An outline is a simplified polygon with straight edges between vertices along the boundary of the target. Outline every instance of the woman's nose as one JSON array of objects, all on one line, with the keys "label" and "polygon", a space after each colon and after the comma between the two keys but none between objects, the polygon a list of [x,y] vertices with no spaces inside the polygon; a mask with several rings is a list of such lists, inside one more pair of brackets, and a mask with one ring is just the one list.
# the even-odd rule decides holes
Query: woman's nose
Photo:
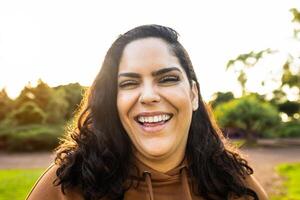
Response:
[{"label": "woman's nose", "polygon": [[143,87],[139,98],[140,103],[145,104],[147,104],[155,102],[159,102],[160,100],[160,96],[152,85],[150,86],[151,85]]}]

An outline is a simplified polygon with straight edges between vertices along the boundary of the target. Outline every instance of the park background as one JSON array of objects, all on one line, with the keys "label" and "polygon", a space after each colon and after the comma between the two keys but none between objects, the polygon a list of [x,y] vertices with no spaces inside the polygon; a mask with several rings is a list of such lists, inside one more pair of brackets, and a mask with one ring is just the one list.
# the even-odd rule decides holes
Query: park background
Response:
[{"label": "park background", "polygon": [[37,178],[53,159],[52,151],[58,145],[58,140],[73,123],[74,116],[84,93],[99,70],[106,51],[118,35],[138,25],[155,23],[172,27],[181,35],[180,40],[190,54],[200,85],[202,96],[212,110],[217,122],[227,137],[248,157],[255,170],[255,174],[272,199],[295,200],[300,199],[300,61],[300,1],[237,0],[221,1],[112,1],[108,2],[94,1],[0,1],[0,170],[0,199],[24,199]]}]

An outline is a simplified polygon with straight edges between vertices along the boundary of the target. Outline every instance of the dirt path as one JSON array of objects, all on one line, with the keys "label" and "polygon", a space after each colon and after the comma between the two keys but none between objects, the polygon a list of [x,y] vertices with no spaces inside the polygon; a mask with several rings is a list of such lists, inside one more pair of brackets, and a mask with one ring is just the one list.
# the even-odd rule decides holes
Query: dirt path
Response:
[{"label": "dirt path", "polygon": [[35,168],[44,168],[48,166],[53,160],[54,159],[54,155],[48,152],[39,152],[37,153],[0,153],[0,169],[8,169],[12,168],[16,169]]},{"label": "dirt path", "polygon": [[[300,162],[300,147],[295,147],[291,148],[267,148],[245,149],[241,150],[247,157],[251,166],[254,168],[255,176],[263,186],[268,193],[275,193],[278,191],[278,187],[280,187],[281,179],[276,173],[274,167],[280,163],[291,162]],[[0,169],[19,168],[41,168],[46,167],[53,161],[54,155],[45,151],[44,153],[26,153],[18,154],[14,153],[10,154],[4,153],[0,153]]]},{"label": "dirt path", "polygon": [[265,148],[247,149],[241,150],[248,158],[250,164],[254,170],[254,175],[265,189],[268,194],[278,194],[279,190],[282,186],[281,187],[282,178],[277,174],[275,170],[275,166],[281,163],[289,163],[300,162],[300,147],[295,147],[291,148]]}]

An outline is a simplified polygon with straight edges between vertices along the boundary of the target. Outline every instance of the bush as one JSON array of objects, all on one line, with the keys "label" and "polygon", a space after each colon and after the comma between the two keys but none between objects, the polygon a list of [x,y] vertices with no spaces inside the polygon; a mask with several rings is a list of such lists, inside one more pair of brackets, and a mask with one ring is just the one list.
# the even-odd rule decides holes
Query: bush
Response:
[{"label": "bush", "polygon": [[44,122],[46,118],[46,114],[44,112],[36,103],[32,102],[26,102],[18,109],[12,113],[9,117],[19,125],[35,124],[42,123]]},{"label": "bush", "polygon": [[300,137],[300,122],[298,121],[289,121],[291,122],[286,122],[281,124],[274,130],[267,131],[263,134],[267,136],[265,137],[276,138],[276,137],[283,138],[291,138]]},{"label": "bush", "polygon": [[214,110],[214,114],[218,123],[219,123],[222,128],[238,128],[244,130],[246,139],[248,143],[256,143],[256,136],[264,131],[273,127],[280,123],[280,119],[279,114],[276,108],[269,103],[263,101],[254,95],[248,95],[240,98],[229,101],[229,102],[218,105]]},{"label": "bush", "polygon": [[21,126],[12,128],[10,127],[4,127],[0,128],[0,150],[11,151],[28,151],[47,150],[51,150],[57,146],[59,141],[58,138],[62,136],[64,130],[63,125],[57,126],[35,125],[27,125],[25,126]]}]

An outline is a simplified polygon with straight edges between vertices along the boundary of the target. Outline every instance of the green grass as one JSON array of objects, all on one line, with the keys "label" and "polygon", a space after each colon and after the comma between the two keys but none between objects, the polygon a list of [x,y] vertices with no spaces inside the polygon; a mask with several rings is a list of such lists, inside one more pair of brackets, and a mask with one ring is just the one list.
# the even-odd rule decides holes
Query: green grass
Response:
[{"label": "green grass", "polygon": [[0,200],[24,200],[27,195],[34,184],[38,178],[42,173],[45,169],[9,169],[7,170],[0,170]]},{"label": "green grass", "polygon": [[293,164],[282,164],[276,167],[276,169],[279,173],[284,179],[283,188],[282,193],[283,191],[284,195],[280,196],[273,197],[272,200],[300,200],[300,163],[295,163]]},{"label": "green grass", "polygon": [[246,143],[245,139],[231,139],[230,141],[235,147],[240,148],[244,145],[245,145],[245,141]]}]

